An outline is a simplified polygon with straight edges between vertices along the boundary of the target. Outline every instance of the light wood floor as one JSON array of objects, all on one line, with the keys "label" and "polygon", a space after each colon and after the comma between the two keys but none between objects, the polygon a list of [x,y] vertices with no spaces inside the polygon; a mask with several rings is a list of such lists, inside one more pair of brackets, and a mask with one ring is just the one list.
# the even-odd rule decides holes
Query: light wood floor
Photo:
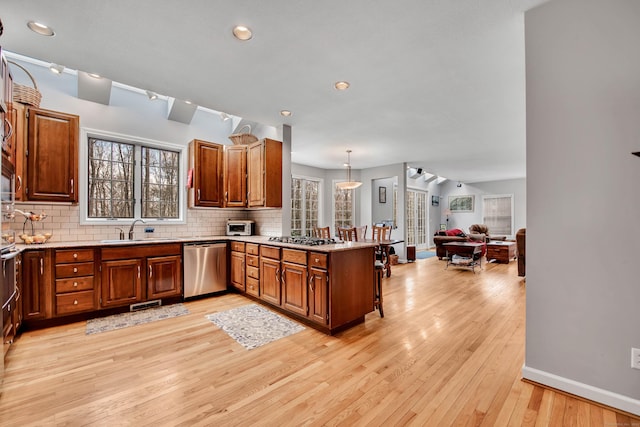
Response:
[{"label": "light wood floor", "polygon": [[249,352],[204,318],[206,314],[244,305],[251,302],[240,295],[228,295],[188,303],[189,315],[86,337],[84,322],[22,334],[9,353],[0,405],[0,426],[94,425],[103,426],[255,426],[343,425],[348,426],[402,425],[423,426],[474,425],[499,426],[640,426],[640,420],[521,381],[520,371],[524,358],[525,314],[525,282],[517,277],[515,261],[508,265],[488,264],[477,274],[461,269],[444,270],[444,262],[433,258],[395,267],[391,278],[384,279],[385,319],[374,312],[366,316],[366,323],[331,338],[311,328]]}]

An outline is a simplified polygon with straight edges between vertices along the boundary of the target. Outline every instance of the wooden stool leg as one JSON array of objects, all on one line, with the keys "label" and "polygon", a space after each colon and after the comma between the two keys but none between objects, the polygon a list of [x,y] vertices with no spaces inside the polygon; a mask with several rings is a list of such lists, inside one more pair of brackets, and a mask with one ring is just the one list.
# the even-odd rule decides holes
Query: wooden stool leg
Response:
[{"label": "wooden stool leg", "polygon": [[384,272],[384,268],[381,266],[375,268],[374,293],[374,308],[378,308],[381,318],[384,318],[383,305],[382,284],[382,280]]}]

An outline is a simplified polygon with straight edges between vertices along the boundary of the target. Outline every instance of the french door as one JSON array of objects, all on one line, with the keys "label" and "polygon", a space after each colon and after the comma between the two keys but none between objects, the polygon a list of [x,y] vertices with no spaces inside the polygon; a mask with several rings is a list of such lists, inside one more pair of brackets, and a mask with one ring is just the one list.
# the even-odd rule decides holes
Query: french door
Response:
[{"label": "french door", "polygon": [[427,249],[428,245],[427,214],[427,192],[418,190],[407,189],[406,196],[406,202],[407,210],[406,215],[407,221],[407,245],[414,245],[417,250]]}]

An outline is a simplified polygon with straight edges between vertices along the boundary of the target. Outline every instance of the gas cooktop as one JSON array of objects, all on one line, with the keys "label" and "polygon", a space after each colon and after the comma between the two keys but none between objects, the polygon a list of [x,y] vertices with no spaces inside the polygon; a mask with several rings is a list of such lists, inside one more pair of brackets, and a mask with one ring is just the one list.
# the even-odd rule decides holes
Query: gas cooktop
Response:
[{"label": "gas cooktop", "polygon": [[283,236],[281,237],[270,237],[268,241],[273,241],[283,243],[299,244],[303,245],[312,246],[328,244],[334,244],[336,243],[335,239],[331,238],[320,238],[301,236]]}]

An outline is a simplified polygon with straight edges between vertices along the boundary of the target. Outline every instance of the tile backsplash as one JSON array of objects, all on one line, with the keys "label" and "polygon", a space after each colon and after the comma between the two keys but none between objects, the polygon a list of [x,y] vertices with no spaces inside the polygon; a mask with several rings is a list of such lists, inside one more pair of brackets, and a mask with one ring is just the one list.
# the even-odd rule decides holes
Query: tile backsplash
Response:
[{"label": "tile backsplash", "polygon": [[[148,236],[144,232],[145,224],[138,223],[135,227],[135,238],[154,237],[176,237],[220,236],[225,234],[226,223],[227,219],[253,219],[256,223],[256,234],[270,236],[280,235],[282,228],[282,213],[280,209],[252,210],[215,209],[187,209],[187,219],[186,224],[153,224],[154,232]],[[119,231],[115,225],[80,225],[80,208],[76,205],[42,204],[16,203],[16,209],[26,212],[46,213],[47,217],[42,221],[33,223],[35,232],[51,232],[53,236],[50,241],[87,241],[92,240],[115,239],[119,238]],[[24,219],[18,213],[9,227],[16,231],[16,236],[22,234]],[[125,222],[120,226],[127,236],[130,222]],[[25,227],[25,232],[30,234],[31,230],[28,222]]]}]

